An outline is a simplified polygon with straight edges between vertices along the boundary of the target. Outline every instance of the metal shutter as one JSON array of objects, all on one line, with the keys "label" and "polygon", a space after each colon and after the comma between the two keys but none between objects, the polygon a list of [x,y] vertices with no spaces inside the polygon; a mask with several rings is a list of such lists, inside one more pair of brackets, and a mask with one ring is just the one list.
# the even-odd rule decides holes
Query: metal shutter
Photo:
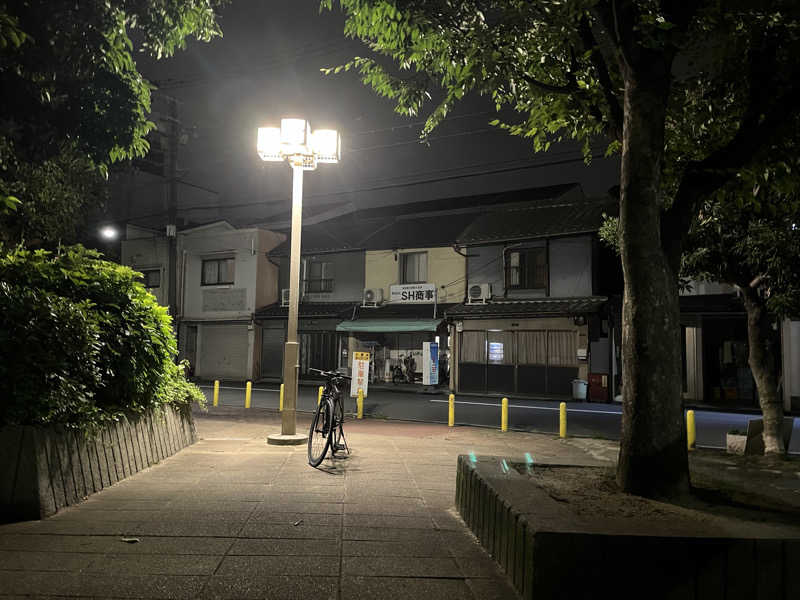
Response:
[{"label": "metal shutter", "polygon": [[200,326],[199,336],[200,340],[198,351],[196,375],[205,378],[222,378],[244,380],[248,378],[248,334],[247,325],[241,324],[205,324]]}]

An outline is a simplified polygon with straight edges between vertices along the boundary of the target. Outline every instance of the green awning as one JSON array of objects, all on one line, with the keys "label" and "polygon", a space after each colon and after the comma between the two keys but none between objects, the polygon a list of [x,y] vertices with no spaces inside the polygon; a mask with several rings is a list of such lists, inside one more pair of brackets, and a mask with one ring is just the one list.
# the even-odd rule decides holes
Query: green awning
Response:
[{"label": "green awning", "polygon": [[441,323],[443,319],[360,319],[351,321],[343,321],[337,325],[336,330],[342,332],[371,332],[380,333],[403,332],[430,331],[436,331],[438,327]]}]

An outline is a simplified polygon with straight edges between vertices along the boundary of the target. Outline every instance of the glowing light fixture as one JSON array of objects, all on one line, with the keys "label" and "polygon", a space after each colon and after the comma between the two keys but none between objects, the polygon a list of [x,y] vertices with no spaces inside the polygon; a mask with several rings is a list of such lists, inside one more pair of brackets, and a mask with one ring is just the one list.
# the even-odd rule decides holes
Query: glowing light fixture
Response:
[{"label": "glowing light fixture", "polygon": [[110,226],[105,226],[100,229],[100,236],[104,239],[109,240],[113,240],[117,238],[118,232],[114,227],[109,225]]},{"label": "glowing light fixture", "polygon": [[318,163],[338,163],[341,155],[341,139],[339,134],[336,130],[326,129],[317,130],[312,133],[309,122],[303,119],[291,118],[283,118],[280,127],[263,127],[258,129],[257,144],[257,150],[261,159],[265,161],[281,161],[285,159],[293,166],[299,166],[306,170],[314,170]]}]

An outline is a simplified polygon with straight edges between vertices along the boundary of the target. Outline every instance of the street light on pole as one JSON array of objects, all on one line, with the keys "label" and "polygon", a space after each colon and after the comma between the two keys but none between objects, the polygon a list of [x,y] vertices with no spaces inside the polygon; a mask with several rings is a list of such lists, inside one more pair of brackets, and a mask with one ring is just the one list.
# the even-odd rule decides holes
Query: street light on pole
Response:
[{"label": "street light on pole", "polygon": [[300,269],[303,171],[315,169],[319,163],[336,163],[340,160],[341,140],[337,131],[327,129],[312,131],[309,122],[303,119],[286,118],[281,120],[280,127],[264,127],[258,129],[257,150],[261,160],[280,162],[288,160],[293,172],[292,213],[289,294],[289,307],[286,342],[284,349],[283,378],[285,393],[282,415],[281,433],[268,436],[268,443],[288,445],[305,443],[307,436],[296,432],[296,416],[299,363],[299,349],[297,333],[300,287]]}]

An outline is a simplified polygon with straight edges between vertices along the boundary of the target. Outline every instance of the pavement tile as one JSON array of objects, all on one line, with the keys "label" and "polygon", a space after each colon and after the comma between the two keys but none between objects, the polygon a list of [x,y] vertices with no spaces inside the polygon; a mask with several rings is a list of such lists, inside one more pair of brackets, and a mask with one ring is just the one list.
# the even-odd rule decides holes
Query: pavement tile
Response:
[{"label": "pavement tile", "polygon": [[339,541],[334,539],[283,539],[271,538],[263,539],[253,538],[251,539],[237,539],[233,544],[228,552],[228,556],[239,555],[266,556],[274,555],[297,556],[339,556]]},{"label": "pavement tile", "polygon": [[209,579],[204,590],[199,597],[205,600],[216,599],[224,600],[238,599],[301,600],[337,600],[338,577],[325,577],[303,578],[284,576],[249,578],[225,576],[214,576]]},{"label": "pavement tile", "polygon": [[432,599],[463,600],[476,600],[466,583],[460,579],[410,578],[346,576],[342,578],[341,591],[341,598],[357,598],[361,600],[409,600]]},{"label": "pavement tile", "polygon": [[145,521],[138,523],[126,530],[126,534],[138,536],[180,536],[189,537],[193,536],[208,537],[235,537],[245,524],[245,520],[227,521],[213,521],[209,522],[197,521]]},{"label": "pavement tile", "polygon": [[99,553],[77,552],[57,552],[2,550],[0,554],[0,564],[3,570],[44,571],[79,571],[87,567],[103,555]]},{"label": "pavement tile", "polygon": [[397,501],[373,504],[359,503],[345,504],[344,509],[345,515],[372,515],[401,516],[426,518],[430,516],[427,507],[421,502],[415,502],[411,498],[409,503],[401,503]]},{"label": "pavement tile", "polygon": [[107,552],[117,555],[121,554],[144,555],[150,554],[169,555],[201,555],[220,556],[226,553],[233,543],[234,538],[216,537],[185,537],[135,536],[140,541],[136,543],[127,543],[118,538],[106,538]]},{"label": "pavement tile", "polygon": [[298,522],[310,526],[333,527],[340,527],[342,524],[342,516],[338,514],[287,512],[274,512],[268,511],[256,512],[250,517],[250,522],[261,522],[268,523],[289,524],[293,525]]},{"label": "pavement tile", "polygon": [[465,577],[476,578],[492,578],[503,577],[503,573],[500,567],[487,553],[482,556],[474,555],[470,557],[462,556],[458,556],[454,557],[455,562],[457,563],[462,573]]},{"label": "pavement tile", "polygon": [[103,573],[110,575],[212,575],[222,559],[222,556],[199,555],[182,555],[174,556],[162,554],[107,554],[92,563],[84,572]]},{"label": "pavement tile", "polygon": [[344,514],[344,525],[347,527],[373,527],[392,528],[433,529],[433,522],[429,516],[390,516],[378,514]]},{"label": "pavement tile", "polygon": [[453,558],[447,557],[362,556],[361,556],[343,556],[342,561],[342,575],[378,576],[385,577],[448,577],[455,578],[462,577],[463,573]]},{"label": "pavement tile", "polygon": [[414,541],[354,540],[343,540],[342,553],[343,557],[352,556],[370,557],[385,556],[412,557],[437,557],[448,556],[448,551],[442,542],[432,538],[421,544]]},{"label": "pavement tile", "polygon": [[424,544],[439,540],[439,532],[432,529],[412,529],[408,528],[404,529],[377,527],[351,527],[345,526],[342,531],[342,539],[347,540],[379,540],[396,541],[413,541],[416,543]]},{"label": "pavement tile", "polygon": [[341,515],[343,511],[343,506],[341,502],[286,502],[284,498],[280,496],[274,499],[270,497],[258,506],[257,513],[291,513],[296,512],[326,514]]},{"label": "pavement tile", "polygon": [[520,596],[507,580],[504,578],[486,579],[473,579],[471,578],[466,580],[467,585],[472,592],[475,598],[481,600],[520,600]]},{"label": "pavement tile", "polygon": [[123,521],[93,521],[88,513],[85,515],[81,515],[69,520],[51,520],[33,521],[4,525],[0,531],[0,534],[16,533],[62,535],[90,535],[113,536],[128,535],[134,528],[137,522]]},{"label": "pavement tile", "polygon": [[238,537],[243,538],[273,538],[296,539],[325,539],[338,540],[341,536],[341,527],[326,527],[311,525],[304,522],[298,525],[251,521],[246,524],[239,533]]},{"label": "pavement tile", "polygon": [[267,576],[291,575],[307,577],[330,576],[338,576],[340,567],[338,558],[330,558],[323,556],[296,555],[288,556],[263,555],[259,556],[226,556],[223,560],[214,576],[227,576],[243,578],[261,578]]}]

